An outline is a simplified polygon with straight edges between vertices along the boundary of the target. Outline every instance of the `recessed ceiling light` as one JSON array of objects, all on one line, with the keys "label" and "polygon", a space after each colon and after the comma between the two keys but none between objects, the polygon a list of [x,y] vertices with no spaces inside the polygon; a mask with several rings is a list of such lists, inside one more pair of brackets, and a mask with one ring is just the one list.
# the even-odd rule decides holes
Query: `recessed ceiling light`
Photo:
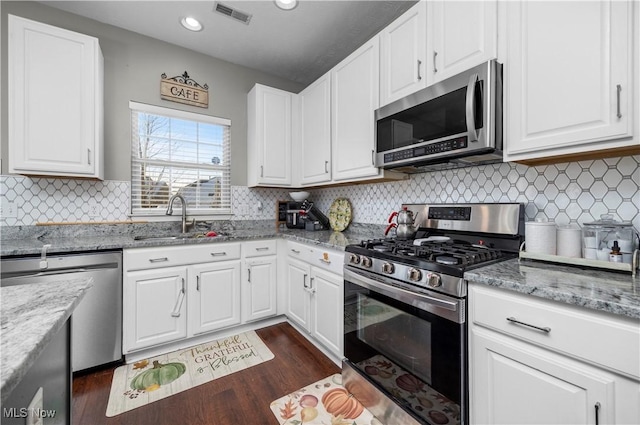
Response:
[{"label": "recessed ceiling light", "polygon": [[284,10],[290,10],[294,9],[297,5],[298,4],[298,0],[275,0],[275,4],[280,8]]},{"label": "recessed ceiling light", "polygon": [[196,19],[192,17],[183,17],[180,21],[181,25],[185,28],[191,31],[201,31],[203,28],[202,24]]}]

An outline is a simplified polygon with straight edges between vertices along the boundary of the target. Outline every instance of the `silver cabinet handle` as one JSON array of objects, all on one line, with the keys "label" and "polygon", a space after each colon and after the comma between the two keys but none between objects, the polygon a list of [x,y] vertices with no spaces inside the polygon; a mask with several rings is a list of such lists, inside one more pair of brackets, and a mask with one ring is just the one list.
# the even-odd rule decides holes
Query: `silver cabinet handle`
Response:
[{"label": "silver cabinet handle", "polygon": [[327,260],[323,258],[319,258],[318,260],[323,263],[327,264],[331,264],[331,260]]},{"label": "silver cabinet handle", "polygon": [[248,282],[251,283],[251,267],[249,267],[248,270]]},{"label": "silver cabinet handle", "polygon": [[214,252],[210,253],[210,255],[215,257],[218,256],[223,256],[227,255],[227,253],[223,251],[224,252]]},{"label": "silver cabinet handle", "polygon": [[261,169],[260,176],[260,177],[264,177],[263,168],[264,168],[261,164],[260,169]]},{"label": "silver cabinet handle", "polygon": [[599,411],[601,407],[601,404],[598,402],[596,402],[594,406],[595,410],[595,425],[599,425]]},{"label": "silver cabinet handle", "polygon": [[421,66],[422,62],[421,60],[417,60],[417,78],[419,82],[422,78],[421,73],[420,75],[421,70]]},{"label": "silver cabinet handle", "polygon": [[296,254],[300,254],[300,251],[299,250],[291,249],[291,253],[292,252]]},{"label": "silver cabinet handle", "polygon": [[616,87],[617,93],[617,118],[621,118],[622,117],[621,110],[621,86],[619,83]]},{"label": "silver cabinet handle", "polygon": [[269,250],[269,247],[259,247],[254,249],[257,251],[265,251]]},{"label": "silver cabinet handle", "polygon": [[375,150],[370,151],[372,152],[372,166],[375,166]]},{"label": "silver cabinet handle", "polygon": [[196,290],[199,291],[200,291],[200,277],[198,274],[196,277]]},{"label": "silver cabinet handle", "polygon": [[164,262],[165,262],[169,261],[167,257],[162,257],[160,258],[155,258],[149,259],[149,262],[153,263]]},{"label": "silver cabinet handle", "polygon": [[91,149],[89,148],[87,149],[88,155],[87,160],[88,158],[88,164],[91,165]]},{"label": "silver cabinet handle", "polygon": [[329,161],[325,160],[325,173],[326,173],[330,172],[328,170],[328,165]]},{"label": "silver cabinet handle", "polygon": [[551,328],[547,327],[541,327],[522,322],[513,317],[508,317],[505,319],[511,323],[520,325],[528,327],[547,333],[551,332]]},{"label": "silver cabinet handle", "polygon": [[478,142],[478,137],[477,132],[475,126],[475,110],[474,106],[476,101],[475,96],[475,86],[478,81],[479,77],[477,73],[471,75],[469,80],[466,92],[466,117],[467,131],[469,135],[469,142]]},{"label": "silver cabinet handle", "polygon": [[172,317],[180,317],[180,312],[181,308],[185,295],[185,280],[186,279],[182,278],[182,287],[178,296],[177,300],[173,310],[171,314]]},{"label": "silver cabinet handle", "polygon": [[438,53],[436,52],[438,51],[434,51],[433,56],[433,72],[436,73],[438,72],[436,65],[436,58]]},{"label": "silver cabinet handle", "polygon": [[309,286],[307,284],[307,279],[308,275],[306,274],[304,274],[303,277],[303,286],[305,290],[309,288]]},{"label": "silver cabinet handle", "polygon": [[310,279],[310,283],[308,292],[312,293],[310,294],[315,294],[316,291],[314,287],[313,288],[314,277],[311,277]]}]

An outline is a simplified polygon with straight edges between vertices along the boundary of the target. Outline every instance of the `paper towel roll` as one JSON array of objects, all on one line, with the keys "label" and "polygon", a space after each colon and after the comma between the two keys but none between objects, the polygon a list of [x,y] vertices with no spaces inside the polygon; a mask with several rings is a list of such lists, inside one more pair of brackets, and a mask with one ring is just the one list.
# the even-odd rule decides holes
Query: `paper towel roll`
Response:
[{"label": "paper towel roll", "polygon": [[557,228],[556,233],[557,255],[562,256],[576,258],[582,258],[582,248],[581,244],[582,230],[574,226],[569,225],[567,226],[561,226]]},{"label": "paper towel roll", "polygon": [[555,255],[556,253],[556,227],[554,222],[539,221],[525,222],[525,233],[526,251],[532,253]]}]

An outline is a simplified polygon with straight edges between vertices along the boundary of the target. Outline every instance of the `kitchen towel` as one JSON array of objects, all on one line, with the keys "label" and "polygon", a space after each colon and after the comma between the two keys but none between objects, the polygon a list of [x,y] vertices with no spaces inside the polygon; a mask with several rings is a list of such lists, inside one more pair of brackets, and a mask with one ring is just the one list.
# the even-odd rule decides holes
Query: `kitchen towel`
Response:
[{"label": "kitchen towel", "polygon": [[111,417],[219,378],[272,359],[274,355],[253,330],[166,354],[119,367],[114,372],[106,414],[107,417]]}]

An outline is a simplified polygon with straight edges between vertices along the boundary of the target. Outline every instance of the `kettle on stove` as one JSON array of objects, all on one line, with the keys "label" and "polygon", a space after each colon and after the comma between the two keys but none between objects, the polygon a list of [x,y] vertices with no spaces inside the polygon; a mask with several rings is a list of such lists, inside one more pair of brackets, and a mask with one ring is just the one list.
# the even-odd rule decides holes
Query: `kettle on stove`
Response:
[{"label": "kettle on stove", "polygon": [[[396,238],[401,239],[412,239],[416,233],[416,229],[414,224],[415,220],[413,213],[413,211],[408,210],[406,206],[400,211],[396,211],[392,212],[388,219],[388,225],[385,231],[385,237],[392,228],[396,228]],[[392,222],[395,216],[397,224]]]}]

